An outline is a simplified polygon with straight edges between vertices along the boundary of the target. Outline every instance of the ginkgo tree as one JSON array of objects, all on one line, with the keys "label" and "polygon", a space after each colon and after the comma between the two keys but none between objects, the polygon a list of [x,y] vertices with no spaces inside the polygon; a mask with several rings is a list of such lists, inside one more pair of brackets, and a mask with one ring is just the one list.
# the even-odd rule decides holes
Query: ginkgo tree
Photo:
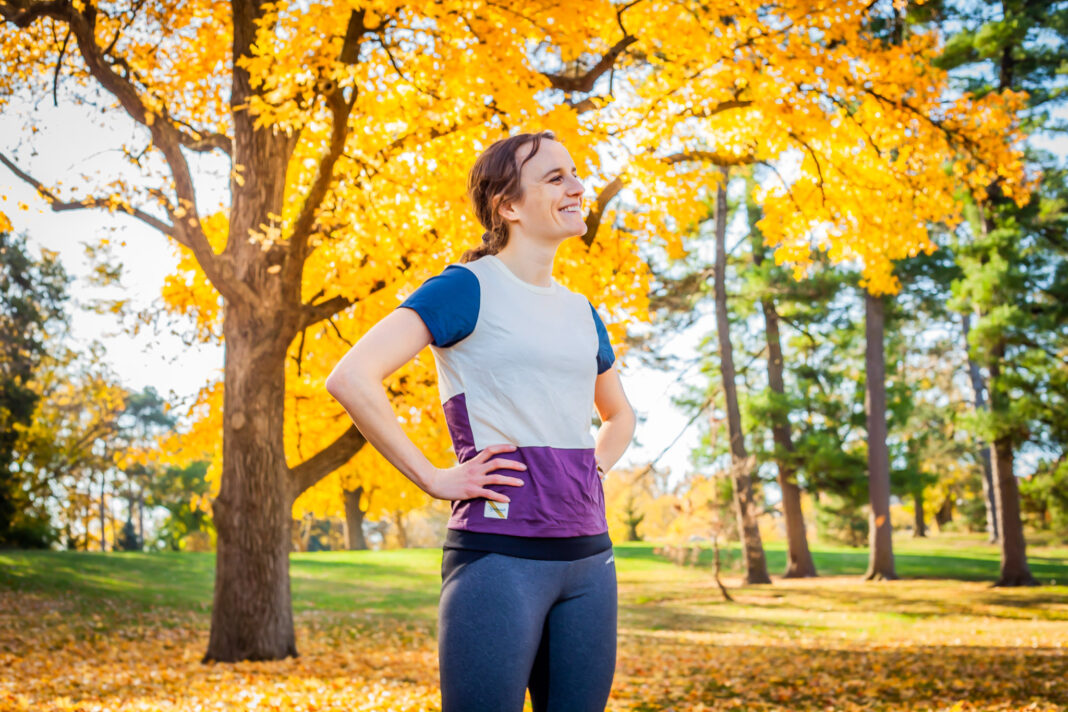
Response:
[{"label": "ginkgo tree", "polygon": [[[226,348],[223,380],[204,389],[197,432],[216,438],[218,490],[212,504],[218,540],[212,631],[205,660],[271,659],[296,654],[288,580],[289,521],[295,497],[350,460],[365,442],[324,392],[297,419],[287,394],[287,370],[322,379],[340,352],[330,333],[351,341],[395,304],[402,294],[436,272],[480,235],[464,203],[465,173],[476,151],[519,125],[554,128],[594,187],[608,184],[571,96],[608,70],[612,63],[583,70],[577,57],[588,49],[616,59],[629,41],[617,46],[624,10],[609,6],[561,8],[538,16],[554,33],[515,20],[517,8],[474,8],[466,3],[438,3],[417,14],[405,5],[340,3],[297,6],[248,2],[55,3],[17,0],[0,4],[0,97],[25,96],[92,85],[106,92],[100,107],[141,127],[125,155],[155,169],[147,180],[107,176],[75,188],[61,187],[58,177],[37,177],[5,152],[0,161],[59,210],[101,208],[124,213],[168,235],[195,259],[196,316],[207,332],[213,319]],[[641,317],[646,274],[636,255],[637,241],[663,225],[666,206],[646,217],[646,230],[632,235],[600,221],[608,196],[592,207],[590,236],[562,253],[561,280],[594,294],[608,313],[628,311]],[[211,207],[201,198],[191,156],[211,152],[230,166],[229,204]],[[309,421],[313,412],[306,457],[296,460],[294,426]],[[548,39],[552,53],[538,69],[525,44]],[[427,366],[417,361],[393,376],[391,389]],[[169,283],[176,305],[184,285]],[[576,67],[586,77],[553,73]]]},{"label": "ginkgo tree", "polygon": [[[131,3],[84,0],[0,0],[0,102],[50,93],[64,101],[87,85],[104,91],[104,114],[132,121],[138,130],[124,150],[139,176],[101,176],[75,188],[36,173],[4,144],[0,161],[59,210],[98,208],[127,214],[173,239],[188,260],[180,278],[168,281],[169,304],[194,316],[200,335],[225,342],[223,379],[203,389],[193,450],[212,450],[218,489],[212,505],[218,536],[212,628],[205,660],[273,659],[296,654],[288,579],[289,524],[295,498],[352,460],[365,441],[318,385],[349,344],[410,291],[478,240],[480,233],[464,200],[465,175],[478,150],[514,131],[551,128],[568,148],[590,190],[585,237],[565,243],[558,256],[557,277],[603,308],[614,343],[622,343],[624,318],[645,319],[649,275],[638,246],[656,244],[675,257],[686,249],[682,236],[704,216],[704,197],[720,178],[708,163],[780,162],[802,154],[797,176],[765,197],[765,233],[780,260],[806,261],[816,230],[837,259],[860,258],[873,286],[891,283],[889,260],[927,246],[918,226],[932,213],[953,216],[939,167],[955,148],[949,138],[966,110],[978,110],[985,122],[963,125],[969,150],[953,164],[977,179],[980,164],[1011,176],[1011,148],[1005,148],[997,96],[946,110],[937,78],[924,69],[923,46],[886,51],[865,30],[871,3],[599,1],[558,5],[447,0],[417,5],[383,1],[285,4],[247,0],[145,0]],[[445,439],[431,429],[430,361],[425,352],[387,380],[400,416],[421,427],[412,435],[435,458]],[[224,205],[209,205],[192,157],[203,153],[227,166],[230,184]],[[917,215],[883,220],[886,202]]]}]

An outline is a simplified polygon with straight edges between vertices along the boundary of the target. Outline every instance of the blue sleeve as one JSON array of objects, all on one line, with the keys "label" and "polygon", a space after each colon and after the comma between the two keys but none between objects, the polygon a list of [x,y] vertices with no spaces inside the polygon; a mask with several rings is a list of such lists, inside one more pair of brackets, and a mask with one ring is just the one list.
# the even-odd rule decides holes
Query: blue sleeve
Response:
[{"label": "blue sleeve", "polygon": [[472,333],[478,318],[480,303],[480,289],[478,279],[470,269],[456,265],[449,265],[442,273],[427,280],[397,308],[410,308],[417,313],[426,325],[432,336],[432,343],[438,347],[449,347],[459,342]]},{"label": "blue sleeve", "polygon": [[606,328],[591,302],[590,305],[598,337],[597,366],[598,375],[608,370],[614,362],[615,357]]}]

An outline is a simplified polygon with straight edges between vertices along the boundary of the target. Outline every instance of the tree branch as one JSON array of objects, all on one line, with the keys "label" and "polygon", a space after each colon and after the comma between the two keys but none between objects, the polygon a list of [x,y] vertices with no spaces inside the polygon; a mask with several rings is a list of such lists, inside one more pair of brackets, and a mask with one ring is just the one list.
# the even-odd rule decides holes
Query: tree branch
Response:
[{"label": "tree branch", "polygon": [[355,303],[355,301],[339,295],[317,304],[307,304],[303,305],[303,318],[299,327],[302,330],[307,328],[321,321],[332,317]]},{"label": "tree branch", "polygon": [[24,29],[38,18],[48,17],[66,23],[76,39],[78,48],[89,72],[101,86],[116,98],[129,116],[149,129],[153,143],[163,154],[174,180],[174,187],[178,200],[177,208],[169,209],[172,220],[172,230],[167,233],[192,251],[207,277],[224,298],[237,302],[247,302],[256,298],[251,289],[235,277],[229,262],[216,255],[203,231],[196,209],[195,189],[189,167],[181,150],[184,141],[199,145],[200,140],[185,135],[166,114],[151,110],[130,79],[117,74],[96,42],[96,7],[86,3],[79,12],[72,3],[61,0],[34,2],[30,0],[4,0],[0,5],[0,16]]},{"label": "tree branch", "polygon": [[597,64],[582,75],[575,77],[560,74],[544,73],[542,74],[550,80],[551,87],[567,92],[578,92],[587,93],[591,91],[596,80],[612,68],[620,55],[631,45],[638,41],[638,38],[627,34],[612,47],[601,59]]},{"label": "tree branch", "polygon": [[710,118],[722,112],[738,108],[749,108],[752,104],[752,100],[743,100],[736,99],[721,102],[714,106],[702,109],[692,109],[692,108],[682,114],[692,116],[699,118]]},{"label": "tree branch", "polygon": [[586,219],[587,230],[582,239],[588,248],[593,245],[604,213],[609,202],[621,191],[623,184],[621,177],[617,176],[603,188],[597,198],[596,204]]},{"label": "tree branch", "polygon": [[219,150],[228,156],[232,157],[232,143],[231,138],[223,134],[202,134],[184,122],[176,119],[166,118],[168,120],[185,126],[193,133],[177,132],[178,139],[182,146],[195,152],[209,152],[213,150]]},{"label": "tree branch", "polygon": [[[348,121],[358,96],[358,87],[352,87],[350,99],[346,100],[341,87],[335,85],[325,93],[326,102],[331,111],[332,121],[329,147],[320,161],[316,178],[305,199],[290,236],[289,259],[286,269],[287,283],[299,285],[304,264],[308,254],[308,242],[315,223],[316,214],[327,194],[334,179],[334,171],[338,160],[342,156],[349,133]],[[369,32],[379,27],[369,28],[365,23],[365,9],[351,12],[339,58],[340,62],[351,65],[358,61],[360,39]],[[326,316],[303,323],[305,328]],[[339,307],[343,310],[350,302]],[[325,315],[330,316],[339,309]]]},{"label": "tree branch", "polygon": [[720,167],[751,165],[755,160],[752,154],[744,155],[721,154],[713,151],[704,151],[694,150],[672,154],[662,159],[668,163],[673,165],[677,163],[689,161],[700,161],[707,162]]},{"label": "tree branch", "polygon": [[110,197],[93,197],[75,201],[62,201],[49,189],[39,181],[20,169],[4,155],[0,152],[0,162],[15,174],[19,178],[30,185],[44,198],[48,201],[52,210],[58,212],[82,209],[105,208],[118,210],[138,219],[166,235],[180,240],[176,235],[173,226],[140,209],[132,207],[123,199],[116,196]]},{"label": "tree branch", "polygon": [[291,498],[294,502],[300,494],[313,486],[324,477],[347,463],[366,444],[366,440],[355,425],[351,425],[348,429],[332,443],[311,458],[290,469],[291,477]]},{"label": "tree branch", "polygon": [[818,184],[821,200],[821,204],[826,205],[826,200],[825,191],[824,187],[825,183],[822,168],[816,153],[809,143],[803,139],[793,131],[790,131],[788,135],[803,146],[813,160],[817,170],[818,178]]}]

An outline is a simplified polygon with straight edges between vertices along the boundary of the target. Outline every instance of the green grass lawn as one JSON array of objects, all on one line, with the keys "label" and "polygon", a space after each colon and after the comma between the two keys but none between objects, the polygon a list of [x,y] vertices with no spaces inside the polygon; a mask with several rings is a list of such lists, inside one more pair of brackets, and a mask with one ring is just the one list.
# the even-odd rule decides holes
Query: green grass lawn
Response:
[{"label": "green grass lawn", "polygon": [[[165,607],[208,611],[212,600],[215,554],[174,552],[135,553],[44,551],[0,551],[0,587],[49,594],[76,593],[79,600],[90,606],[99,599],[122,600],[145,609]],[[372,611],[398,616],[423,615],[436,606],[440,583],[441,550],[435,549],[293,553],[289,559],[294,610]],[[962,581],[994,581],[998,577],[999,551],[976,536],[952,535],[922,539],[900,538],[894,542],[897,574],[903,579],[944,579]],[[680,568],[653,553],[653,543],[616,543],[615,548],[620,575],[631,574],[654,581],[658,575],[708,577],[713,552],[703,551],[697,567]],[[852,548],[820,546],[814,549],[814,559],[820,576],[861,576],[867,567],[867,551]],[[1068,586],[1068,548],[1030,547],[1029,556],[1030,569],[1044,585]],[[786,567],[783,542],[770,542],[765,546],[769,569],[774,579]],[[736,545],[726,548],[724,578],[729,582],[739,572],[740,559]]]}]

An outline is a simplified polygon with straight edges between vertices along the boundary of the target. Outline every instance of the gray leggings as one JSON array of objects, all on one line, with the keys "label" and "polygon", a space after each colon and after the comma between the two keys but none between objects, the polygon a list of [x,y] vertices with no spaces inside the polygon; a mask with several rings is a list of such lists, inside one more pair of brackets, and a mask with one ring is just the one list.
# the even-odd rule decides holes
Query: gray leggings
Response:
[{"label": "gray leggings", "polygon": [[529,686],[534,712],[604,712],[615,669],[617,622],[617,591],[614,555],[611,549],[574,561],[535,560],[494,553],[446,549],[443,555],[441,596],[439,610],[439,648],[442,712],[520,712]]}]

